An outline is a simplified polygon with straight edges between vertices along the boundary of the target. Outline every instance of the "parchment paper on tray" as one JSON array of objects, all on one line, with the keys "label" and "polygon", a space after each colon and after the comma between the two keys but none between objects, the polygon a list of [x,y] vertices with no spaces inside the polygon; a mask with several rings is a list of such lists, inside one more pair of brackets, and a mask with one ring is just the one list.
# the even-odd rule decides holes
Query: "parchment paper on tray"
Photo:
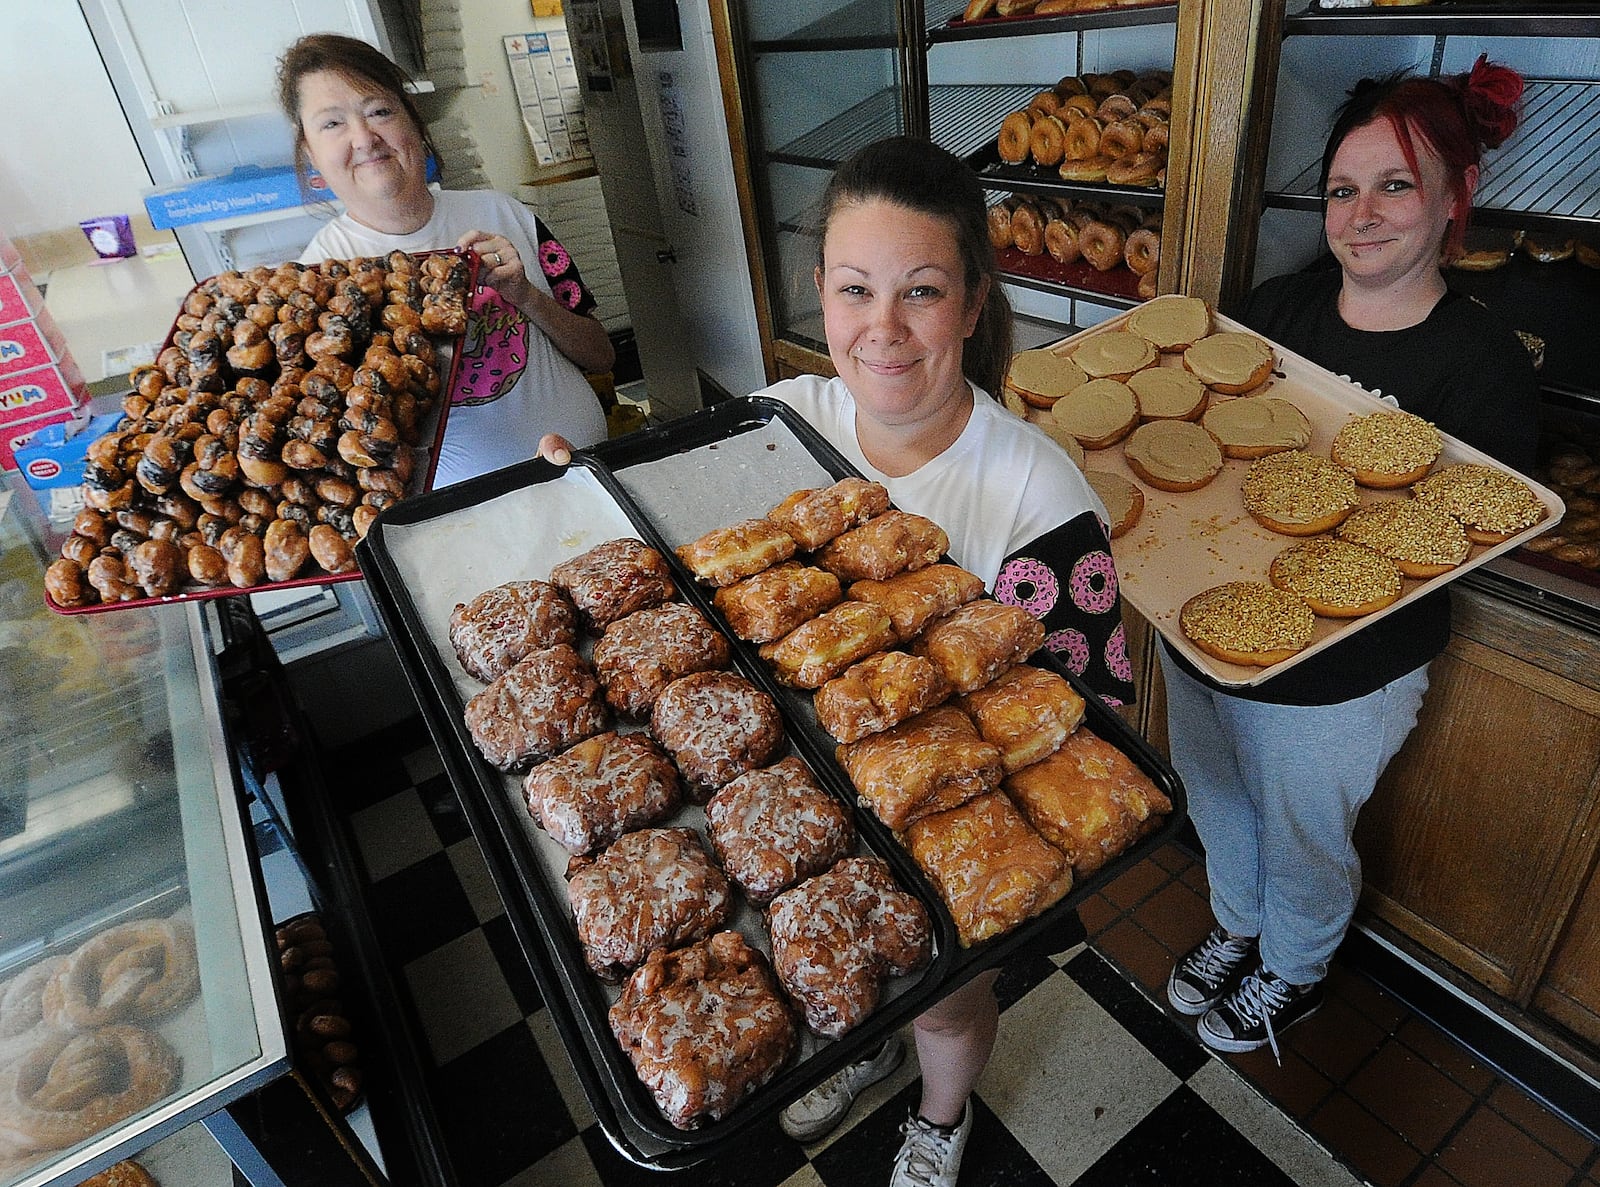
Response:
[{"label": "parchment paper on tray", "polygon": [[[1466,561],[1448,574],[1424,580],[1404,579],[1401,597],[1385,610],[1356,619],[1318,619],[1311,644],[1288,660],[1263,668],[1235,665],[1210,657],[1188,641],[1177,620],[1185,600],[1226,581],[1266,581],[1271,558],[1304,538],[1279,535],[1258,524],[1244,508],[1240,487],[1251,462],[1229,459],[1214,481],[1194,492],[1170,493],[1141,484],[1124,459],[1121,444],[1087,453],[1085,469],[1114,473],[1135,483],[1145,495],[1145,510],[1138,523],[1111,545],[1124,598],[1150,621],[1174,648],[1222,685],[1256,686],[1390,613],[1550,528],[1564,514],[1564,503],[1552,491],[1454,437],[1441,433],[1442,447],[1437,466],[1475,462],[1514,475],[1529,485],[1549,513],[1543,522],[1498,545],[1474,545]],[[1279,364],[1264,385],[1239,397],[1210,396],[1213,403],[1228,399],[1254,399],[1266,394],[1289,400],[1309,418],[1314,433],[1307,450],[1327,458],[1337,431],[1350,419],[1394,407],[1368,391],[1273,343]],[[1066,355],[1094,335],[1124,328],[1132,313],[1123,314],[1046,348]],[[1357,490],[1363,504],[1409,498],[1408,491]],[[1213,330],[1253,331],[1226,316],[1214,315]],[[1182,368],[1181,354],[1161,355],[1158,365]]]}]

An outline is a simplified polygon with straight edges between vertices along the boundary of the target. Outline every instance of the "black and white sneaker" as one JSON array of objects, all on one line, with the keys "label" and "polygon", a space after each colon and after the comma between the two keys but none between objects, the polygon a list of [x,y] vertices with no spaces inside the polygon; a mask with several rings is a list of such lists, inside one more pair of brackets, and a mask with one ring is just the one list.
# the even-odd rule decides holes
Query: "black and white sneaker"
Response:
[{"label": "black and white sneaker", "polygon": [[1236,990],[1221,1003],[1203,1016],[1197,1028],[1198,1037],[1208,1046],[1222,1052],[1243,1053],[1270,1045],[1275,1057],[1279,1057],[1276,1036],[1316,1012],[1326,999],[1322,982],[1299,985],[1288,983],[1262,967],[1245,976]]},{"label": "black and white sneaker", "polygon": [[1238,978],[1256,955],[1257,943],[1254,938],[1235,937],[1219,926],[1175,965],[1167,982],[1167,996],[1174,1009],[1187,1016],[1203,1015],[1223,1000]]}]

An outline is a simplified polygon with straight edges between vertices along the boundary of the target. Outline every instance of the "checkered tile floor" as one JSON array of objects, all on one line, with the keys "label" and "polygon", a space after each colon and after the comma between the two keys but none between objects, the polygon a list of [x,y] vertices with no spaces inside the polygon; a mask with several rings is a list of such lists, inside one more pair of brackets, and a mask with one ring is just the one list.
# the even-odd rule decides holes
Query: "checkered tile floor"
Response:
[{"label": "checkered tile floor", "polygon": [[[1293,1033],[1281,1068],[1265,1055],[1221,1062],[1196,1043],[1191,1024],[1155,1005],[1169,959],[1208,927],[1200,868],[1185,852],[1169,846],[1112,884],[1080,912],[1090,936],[1062,937],[1060,952],[1018,958],[998,983],[1003,1012],[997,1051],[977,1090],[975,1127],[962,1170],[963,1185],[988,1185],[1338,1187],[1362,1183],[1477,1187],[1498,1181],[1476,1173],[1446,1173],[1452,1157],[1468,1168],[1508,1162],[1507,1184],[1595,1184],[1596,1149],[1525,1099],[1501,1104],[1504,1086],[1437,1032],[1402,1047],[1398,1039],[1413,1020],[1360,977],[1335,971],[1328,1009]],[[728,1158],[673,1175],[647,1171],[626,1162],[609,1146],[582,1094],[442,767],[420,724],[410,723],[326,757],[328,785],[339,790],[366,876],[379,939],[398,984],[413,1000],[432,1056],[432,1095],[460,1180],[483,1187],[629,1187],[691,1180],[697,1187],[840,1187],[886,1183],[902,1122],[919,1091],[914,1048],[898,1071],[859,1100],[844,1129],[805,1149],[768,1126]],[[1387,1066],[1432,1094],[1390,1115],[1364,1116],[1371,1126],[1340,1124],[1340,1110],[1351,1106],[1362,1067]],[[1462,1145],[1474,1122],[1500,1122],[1510,1158]],[[1466,1116],[1431,1132],[1433,1108],[1448,1087],[1469,1106]],[[1407,1077],[1407,1058],[1439,1082]],[[1399,1052],[1385,1066],[1382,1053],[1392,1042]]]}]

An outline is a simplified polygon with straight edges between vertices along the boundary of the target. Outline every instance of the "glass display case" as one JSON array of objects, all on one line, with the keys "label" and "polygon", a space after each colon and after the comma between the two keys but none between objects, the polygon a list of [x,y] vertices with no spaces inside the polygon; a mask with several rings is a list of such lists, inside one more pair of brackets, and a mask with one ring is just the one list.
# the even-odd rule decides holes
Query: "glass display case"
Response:
[{"label": "glass display case", "polygon": [[220,715],[216,673],[199,605],[127,610],[68,618],[49,613],[41,595],[48,536],[34,494],[10,473],[0,488],[0,760],[0,1118],[0,1185],[23,1187],[76,1183],[89,1173],[183,1128],[282,1074],[289,1066],[256,882]]}]

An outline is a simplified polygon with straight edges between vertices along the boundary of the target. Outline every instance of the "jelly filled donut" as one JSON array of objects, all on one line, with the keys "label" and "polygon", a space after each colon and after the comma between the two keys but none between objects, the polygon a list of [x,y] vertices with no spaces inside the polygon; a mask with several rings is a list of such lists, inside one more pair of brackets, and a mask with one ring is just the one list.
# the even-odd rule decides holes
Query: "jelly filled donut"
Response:
[{"label": "jelly filled donut", "polygon": [[1056,115],[1043,115],[1033,123],[1030,139],[1030,150],[1036,163],[1044,167],[1056,166],[1063,159],[1066,134],[1066,127]]},{"label": "jelly filled donut", "polygon": [[1007,115],[1002,122],[999,132],[997,146],[1002,161],[1013,164],[1023,163],[1029,157],[1032,120],[1027,111],[1016,111]]}]

